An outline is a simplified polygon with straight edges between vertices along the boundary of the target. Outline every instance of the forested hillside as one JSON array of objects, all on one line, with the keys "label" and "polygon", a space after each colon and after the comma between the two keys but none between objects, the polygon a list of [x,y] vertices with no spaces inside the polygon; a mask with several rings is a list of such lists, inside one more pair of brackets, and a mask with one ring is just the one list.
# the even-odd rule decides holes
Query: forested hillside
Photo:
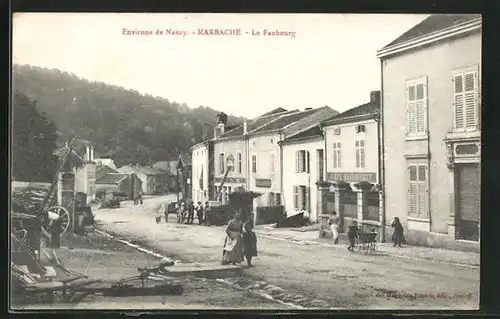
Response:
[{"label": "forested hillside", "polygon": [[[218,111],[202,106],[192,109],[185,105],[149,95],[142,95],[138,92],[97,82],[92,82],[64,72],[25,65],[15,65],[13,71],[13,92],[18,91],[36,101],[37,108],[56,124],[58,130],[63,134],[63,138],[71,136],[91,141],[95,144],[97,155],[113,157],[118,166],[135,162],[146,164],[161,160],[176,159],[179,153],[187,151],[190,146],[202,139],[204,123],[209,135],[213,134],[213,129]],[[240,124],[244,119],[229,116],[228,125]]]}]

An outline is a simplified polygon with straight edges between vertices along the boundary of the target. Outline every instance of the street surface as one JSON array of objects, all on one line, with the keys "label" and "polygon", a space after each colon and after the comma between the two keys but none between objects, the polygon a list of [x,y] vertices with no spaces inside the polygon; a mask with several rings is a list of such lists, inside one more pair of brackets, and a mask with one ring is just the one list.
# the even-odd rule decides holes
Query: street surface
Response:
[{"label": "street surface", "polygon": [[[255,258],[255,267],[244,271],[245,277],[275,285],[293,293],[323,301],[330,307],[356,309],[477,309],[479,302],[479,268],[464,267],[454,264],[418,259],[406,259],[386,254],[366,255],[348,252],[343,245],[331,247],[300,245],[291,241],[258,236],[259,256]],[[176,225],[174,216],[170,214],[169,223],[156,224],[154,207],[159,203],[176,200],[174,196],[162,196],[145,199],[143,206],[135,206],[127,202],[118,209],[106,209],[94,210],[99,229],[139,245],[150,248],[174,259],[186,262],[216,262],[220,260],[224,232],[222,227],[210,227],[194,225]],[[239,307],[236,303],[228,308]]]},{"label": "street surface", "polygon": [[[201,278],[187,277],[175,277],[174,280],[183,286],[184,291],[183,295],[152,296],[112,297],[96,295],[90,295],[86,297],[79,303],[69,303],[14,305],[12,309],[93,309],[104,309],[108,310],[119,309],[135,310],[164,309],[226,309],[230,308],[247,309],[294,309],[274,301],[265,299],[257,295],[241,290],[236,290],[225,282]],[[85,274],[91,279],[100,279],[109,285],[118,280],[132,276],[138,275],[137,267],[154,266],[160,264],[160,259],[98,234],[94,233],[87,236],[88,241],[81,237],[63,238],[63,242],[57,254],[64,266],[74,271]],[[61,279],[69,278],[67,275],[60,274]]]}]

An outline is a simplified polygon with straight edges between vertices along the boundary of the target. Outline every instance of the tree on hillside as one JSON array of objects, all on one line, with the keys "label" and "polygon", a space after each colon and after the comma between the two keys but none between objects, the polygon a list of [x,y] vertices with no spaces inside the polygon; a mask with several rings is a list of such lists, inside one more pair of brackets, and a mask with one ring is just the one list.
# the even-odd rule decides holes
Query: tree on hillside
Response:
[{"label": "tree on hillside", "polygon": [[56,148],[57,134],[56,126],[47,119],[45,115],[39,113],[36,107],[36,102],[31,100],[25,95],[16,91],[13,100],[12,151],[12,177],[14,180],[32,182],[51,182],[55,173],[57,162],[57,157],[52,154]]}]

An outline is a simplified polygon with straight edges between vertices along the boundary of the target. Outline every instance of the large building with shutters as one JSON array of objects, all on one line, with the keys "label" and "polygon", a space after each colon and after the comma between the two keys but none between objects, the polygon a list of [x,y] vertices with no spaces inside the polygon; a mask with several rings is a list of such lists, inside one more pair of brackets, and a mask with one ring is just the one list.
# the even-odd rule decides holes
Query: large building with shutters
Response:
[{"label": "large building with shutters", "polygon": [[455,245],[458,240],[474,247],[479,247],[473,243],[479,241],[480,202],[480,169],[481,49],[481,15],[431,15],[385,47],[378,51],[377,56],[381,59],[382,79],[382,144],[384,155],[382,180],[384,185],[386,221],[389,225],[394,217],[399,217],[407,231],[408,243],[430,245],[440,242]]},{"label": "large building with shutters", "polygon": [[324,139],[325,169],[324,180],[317,182],[318,211],[322,213],[330,213],[334,210],[338,213],[344,230],[355,220],[360,224],[369,228],[381,226],[379,182],[379,127],[380,91],[372,91],[369,96],[369,102],[350,109],[331,118],[321,123]]}]

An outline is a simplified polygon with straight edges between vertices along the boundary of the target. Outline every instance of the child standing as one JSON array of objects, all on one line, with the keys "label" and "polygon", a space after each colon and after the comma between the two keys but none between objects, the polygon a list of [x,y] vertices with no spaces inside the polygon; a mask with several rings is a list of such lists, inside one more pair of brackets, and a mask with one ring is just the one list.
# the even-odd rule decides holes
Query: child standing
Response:
[{"label": "child standing", "polygon": [[355,221],[353,221],[351,225],[349,227],[347,235],[349,241],[349,245],[348,250],[352,252],[354,251],[355,243],[355,241],[358,236],[358,231],[357,222]]}]

